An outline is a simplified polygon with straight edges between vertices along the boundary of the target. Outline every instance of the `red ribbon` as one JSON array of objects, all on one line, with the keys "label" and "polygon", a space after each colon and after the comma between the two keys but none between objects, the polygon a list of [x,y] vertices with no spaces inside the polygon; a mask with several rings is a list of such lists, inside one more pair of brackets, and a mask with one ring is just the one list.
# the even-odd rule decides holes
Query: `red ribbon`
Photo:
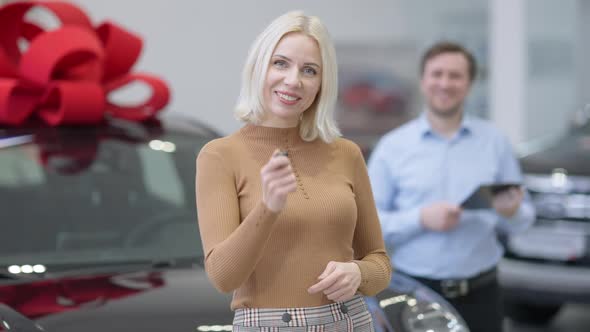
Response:
[{"label": "red ribbon", "polygon": [[[105,22],[95,28],[86,14],[79,8],[67,2],[51,1],[25,1],[10,3],[0,7],[0,124],[21,125],[34,115],[53,127],[60,124],[93,124],[101,122],[107,116],[136,121],[143,121],[153,117],[169,103],[170,92],[166,83],[159,78],[145,73],[129,73],[141,52],[143,43],[140,37],[111,22]],[[140,105],[134,106],[115,105],[108,100],[108,94],[135,81],[142,81],[151,87],[152,95]],[[40,6],[52,12],[63,23],[58,29],[46,31],[33,23],[24,20],[25,15],[33,6]],[[29,47],[23,54],[20,50],[16,41],[22,38],[29,41]]]}]

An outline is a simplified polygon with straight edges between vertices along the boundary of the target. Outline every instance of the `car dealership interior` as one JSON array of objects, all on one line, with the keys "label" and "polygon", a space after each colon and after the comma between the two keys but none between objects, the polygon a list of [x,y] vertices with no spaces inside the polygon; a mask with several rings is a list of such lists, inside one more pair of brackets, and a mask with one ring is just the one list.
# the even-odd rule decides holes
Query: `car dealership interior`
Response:
[{"label": "car dealership interior", "polygon": [[[421,87],[421,58],[426,49],[440,40],[460,43],[475,56],[478,66],[463,107],[467,115],[487,120],[507,138],[522,173],[521,185],[535,210],[534,224],[518,234],[497,234],[504,254],[496,270],[503,296],[504,332],[590,332],[590,199],[590,0],[364,0],[285,1],[81,0],[51,1],[0,0],[0,211],[0,320],[0,331],[10,331],[13,325],[51,332],[76,331],[94,323],[97,331],[159,330],[232,331],[231,293],[221,294],[209,283],[195,205],[195,159],[207,142],[236,132],[244,125],[234,117],[244,64],[252,41],[275,18],[293,9],[320,17],[330,32],[338,64],[338,92],[333,113],[343,136],[357,144],[367,162],[381,137],[421,115],[426,106]],[[366,301],[377,331],[405,332],[471,331],[459,312],[434,289],[394,270],[390,288]],[[481,191],[480,198],[494,193]]]}]

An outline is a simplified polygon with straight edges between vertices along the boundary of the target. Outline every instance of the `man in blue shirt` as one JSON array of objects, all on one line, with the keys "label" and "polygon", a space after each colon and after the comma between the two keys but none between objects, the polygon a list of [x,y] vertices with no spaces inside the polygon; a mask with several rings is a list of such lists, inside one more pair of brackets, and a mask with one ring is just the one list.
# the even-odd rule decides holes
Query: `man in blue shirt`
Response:
[{"label": "man in blue shirt", "polygon": [[428,49],[422,57],[420,88],[426,103],[425,110],[421,116],[384,136],[373,151],[368,164],[370,177],[384,235],[395,268],[414,277],[439,292],[454,305],[465,319],[472,331],[501,331],[503,318],[500,292],[496,277],[496,267],[503,254],[503,250],[495,235],[497,231],[512,233],[524,230],[534,222],[534,209],[522,189],[517,186],[494,195],[492,209],[469,210],[461,208],[461,203],[482,184],[522,182],[521,172],[508,140],[488,122],[466,115],[462,106],[477,72],[474,56],[459,44],[441,42]]}]

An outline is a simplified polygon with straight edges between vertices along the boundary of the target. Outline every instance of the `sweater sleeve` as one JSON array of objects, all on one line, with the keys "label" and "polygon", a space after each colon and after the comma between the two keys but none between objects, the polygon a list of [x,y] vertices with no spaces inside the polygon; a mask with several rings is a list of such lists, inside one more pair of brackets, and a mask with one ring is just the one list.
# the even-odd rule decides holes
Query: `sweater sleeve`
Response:
[{"label": "sweater sleeve", "polygon": [[392,270],[390,260],[386,253],[384,242],[368,176],[365,162],[359,149],[357,148],[357,155],[355,159],[355,171],[354,190],[357,207],[357,223],[354,234],[353,245],[355,256],[355,262],[359,266],[361,273],[361,283],[359,290],[363,295],[371,296],[376,294],[388,286],[391,278]]},{"label": "sweater sleeve", "polygon": [[240,211],[234,175],[219,153],[209,147],[205,146],[198,155],[196,162],[196,200],[198,215],[198,220],[205,258],[205,267],[208,277],[216,288],[223,292],[230,292],[240,287],[252,273],[261,256],[278,214],[266,208],[265,203],[259,202],[247,216],[240,223]]}]

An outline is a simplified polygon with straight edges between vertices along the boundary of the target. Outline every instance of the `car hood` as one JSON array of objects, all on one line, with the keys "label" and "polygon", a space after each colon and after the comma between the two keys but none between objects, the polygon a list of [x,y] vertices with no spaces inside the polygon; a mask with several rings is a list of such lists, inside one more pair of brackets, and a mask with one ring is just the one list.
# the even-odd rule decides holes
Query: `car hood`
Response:
[{"label": "car hood", "polygon": [[231,299],[230,294],[221,294],[211,286],[203,269],[199,267],[177,268],[165,270],[153,270],[91,275],[25,282],[15,282],[0,284],[0,299],[17,311],[35,320],[48,331],[66,332],[83,331],[129,331],[129,329],[145,331],[164,331],[168,330],[195,331],[215,325],[227,326],[232,324],[233,315],[229,307]]},{"label": "car hood", "polygon": [[564,169],[569,175],[577,175],[590,176],[590,158],[586,157],[590,154],[590,131],[588,132],[580,132],[568,135],[560,139],[540,147],[532,153],[526,155],[520,159],[523,171],[527,173],[546,174],[550,174],[556,169]]},{"label": "car hood", "polygon": [[[0,302],[9,305],[16,313],[0,305],[0,321],[7,317],[12,325],[16,323],[34,325],[23,317],[19,318],[18,312],[32,319],[47,332],[141,331],[231,331],[233,315],[229,308],[231,298],[229,294],[221,294],[211,287],[202,267],[196,265],[190,268],[176,268],[161,270],[137,270],[127,273],[98,274],[23,282],[15,281],[0,283]],[[365,298],[372,315],[377,330],[390,331],[444,331],[469,332],[463,320],[455,310],[437,294],[416,281],[400,273],[395,273],[388,288],[375,297]]]}]

